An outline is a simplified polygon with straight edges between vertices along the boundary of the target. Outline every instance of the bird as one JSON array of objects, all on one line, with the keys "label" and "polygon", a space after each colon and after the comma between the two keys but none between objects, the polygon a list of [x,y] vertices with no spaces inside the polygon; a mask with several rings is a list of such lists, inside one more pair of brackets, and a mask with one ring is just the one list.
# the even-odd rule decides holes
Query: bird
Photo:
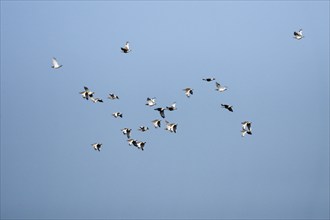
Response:
[{"label": "bird", "polygon": [[203,78],[202,80],[209,82],[215,80],[215,78]]},{"label": "bird", "polygon": [[95,150],[100,151],[100,149],[102,146],[102,144],[100,143],[93,143],[95,144],[91,144],[94,149]]},{"label": "bird", "polygon": [[108,99],[112,99],[113,100],[118,99],[120,98],[116,95],[112,93],[110,93],[108,97]]},{"label": "bird", "polygon": [[173,102],[171,106],[167,106],[166,109],[170,111],[172,111],[177,110],[176,106],[176,102],[174,102],[174,104]]},{"label": "bird", "polygon": [[148,96],[147,101],[145,105],[152,107],[152,106],[156,105],[156,98],[155,97],[153,98],[149,98]]},{"label": "bird", "polygon": [[138,130],[144,132],[150,129],[146,126],[140,126]]},{"label": "bird", "polygon": [[153,124],[155,128],[161,127],[161,120],[156,119],[152,121]]},{"label": "bird", "polygon": [[130,146],[133,145],[137,144],[136,143],[136,140],[132,139],[128,139],[127,141]]},{"label": "bird", "polygon": [[243,130],[247,130],[247,131],[251,130],[251,126],[252,122],[246,121],[242,122],[241,121],[242,127]]},{"label": "bird", "polygon": [[296,30],[294,33],[294,38],[298,40],[302,39],[304,37],[302,31],[302,29],[301,29],[297,32]]},{"label": "bird", "polygon": [[121,47],[121,49],[123,53],[127,53],[131,51],[129,47],[129,42],[127,41],[124,47]]},{"label": "bird", "polygon": [[233,112],[233,108],[232,107],[234,106],[226,104],[221,104],[222,107],[230,111],[231,112]]},{"label": "bird", "polygon": [[247,134],[252,135],[252,134],[251,130],[247,130],[243,129],[241,131],[241,136],[243,137]]},{"label": "bird", "polygon": [[128,140],[130,137],[131,129],[129,128],[125,128],[121,129],[122,133],[127,136]]},{"label": "bird", "polygon": [[120,117],[122,118],[122,116],[123,118],[122,113],[118,112],[115,112],[111,114],[115,117],[115,118]]},{"label": "bird", "polygon": [[98,102],[102,102],[103,104],[103,100],[99,98],[95,98],[91,97],[90,100],[95,103]]},{"label": "bird", "polygon": [[165,130],[169,130],[168,131],[176,133],[177,128],[177,124],[173,123],[169,123],[169,122],[165,120],[166,124],[166,126]]},{"label": "bird", "polygon": [[89,88],[85,86],[84,89],[84,91],[80,92],[80,93],[84,99],[88,100],[88,99],[93,97],[94,92],[92,92],[88,89]]},{"label": "bird", "polygon": [[161,107],[153,109],[159,111],[160,114],[162,118],[165,118],[165,113],[164,112],[165,108],[161,108]]},{"label": "bird", "polygon": [[216,89],[214,90],[221,92],[223,92],[227,90],[227,87],[223,86],[221,86],[221,84],[217,82],[216,83]]},{"label": "bird", "polygon": [[57,69],[63,66],[61,65],[60,65],[55,57],[52,58],[52,64],[54,65],[50,66],[55,69]]},{"label": "bird", "polygon": [[193,95],[193,89],[192,89],[188,87],[182,90],[186,91],[185,92],[185,94],[189,99],[190,95]]},{"label": "bird", "polygon": [[144,147],[146,143],[146,142],[139,141],[135,141],[136,143],[136,145],[135,145],[137,148],[142,150],[143,152],[144,148]]}]

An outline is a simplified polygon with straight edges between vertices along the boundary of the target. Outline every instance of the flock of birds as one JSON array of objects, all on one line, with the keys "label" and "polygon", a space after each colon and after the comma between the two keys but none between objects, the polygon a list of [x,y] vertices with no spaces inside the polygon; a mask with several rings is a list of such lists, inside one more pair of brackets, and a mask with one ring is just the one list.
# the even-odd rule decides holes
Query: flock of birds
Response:
[{"label": "flock of birds", "polygon": [[[134,146],[139,149],[143,151],[146,143],[145,141],[141,141],[131,138],[131,134],[132,128],[121,128],[121,132],[127,137],[127,141],[130,146]],[[103,103],[103,100],[94,96],[95,93],[85,86],[83,91],[80,92],[83,99],[92,101],[94,103],[98,102]],[[251,129],[252,122],[248,121],[240,122],[242,126],[241,135],[243,137],[247,134],[252,136],[252,127]],[[159,112],[160,116],[165,119],[165,111],[173,111],[177,110],[176,103],[175,101],[172,105],[164,107],[158,107],[154,109]],[[178,124],[169,122],[165,120],[166,125],[165,130],[171,132],[176,133]],[[219,82],[215,82],[215,90],[219,92],[224,92],[229,88],[226,86],[222,86]],[[152,107],[156,105],[156,97],[150,98],[148,97],[145,104],[147,106]],[[298,31],[294,31],[293,36],[297,40],[301,40],[304,36],[301,29]],[[128,40],[123,47],[120,48],[123,53],[129,53],[131,51]],[[189,99],[193,94],[193,89],[188,87],[182,90]],[[52,68],[57,69],[62,67],[54,56],[52,59]],[[156,119],[152,121],[154,128],[161,128],[161,120]],[[101,143],[94,143],[90,145],[97,151],[101,151],[100,150],[103,144]],[[221,107],[228,110],[229,112],[233,112],[233,106],[228,104],[221,104]],[[120,112],[113,112],[112,115],[113,117],[118,118],[118,117],[122,118],[124,115]],[[120,97],[110,92],[108,99],[115,100]],[[150,129],[146,126],[141,126],[137,129],[142,132],[146,132]],[[212,78],[203,78],[202,81],[210,82],[216,80],[214,77]]]}]

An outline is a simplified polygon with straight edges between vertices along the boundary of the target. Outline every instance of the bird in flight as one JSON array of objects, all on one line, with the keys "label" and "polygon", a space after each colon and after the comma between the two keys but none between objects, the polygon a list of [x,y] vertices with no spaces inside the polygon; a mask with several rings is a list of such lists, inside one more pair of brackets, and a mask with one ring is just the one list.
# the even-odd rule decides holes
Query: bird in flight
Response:
[{"label": "bird in flight", "polygon": [[165,120],[166,124],[166,126],[165,130],[169,130],[168,131],[176,133],[177,128],[177,124],[173,123],[169,123],[169,122]]},{"label": "bird in flight", "polygon": [[156,119],[152,121],[153,124],[155,128],[161,127],[161,120]]},{"label": "bird in flight", "polygon": [[165,113],[164,112],[165,108],[161,108],[161,107],[153,109],[159,111],[160,114],[162,118],[165,118]]},{"label": "bird in flight", "polygon": [[94,149],[95,150],[100,151],[100,149],[102,146],[102,144],[100,143],[93,143],[95,144],[91,144]]},{"label": "bird in flight", "polygon": [[138,130],[144,132],[150,129],[146,126],[140,126]]},{"label": "bird in flight", "polygon": [[55,69],[57,69],[63,66],[61,65],[60,65],[55,57],[52,58],[52,64],[54,65],[50,66]]},{"label": "bird in flight", "polygon": [[252,122],[247,121],[241,122],[242,126],[241,134],[243,138],[244,137],[246,133],[247,134],[252,135],[252,133],[251,126]]},{"label": "bird in flight", "polygon": [[92,92],[88,89],[89,88],[85,86],[84,89],[84,91],[80,92],[80,93],[84,99],[88,100],[88,99],[93,97],[94,92]]},{"label": "bird in flight", "polygon": [[122,119],[122,113],[118,112],[115,112],[111,114],[116,118],[121,117]]},{"label": "bird in flight", "polygon": [[146,142],[138,141],[134,141],[133,144],[135,146],[139,149],[141,149],[143,152],[144,148]]},{"label": "bird in flight", "polygon": [[209,82],[210,82],[216,79],[214,78],[203,78],[202,80]]},{"label": "bird in flight", "polygon": [[190,95],[193,95],[193,89],[192,89],[188,87],[182,90],[185,91],[185,94],[189,99]]},{"label": "bird in flight", "polygon": [[90,100],[95,103],[100,102],[104,103],[103,102],[103,100],[99,98],[97,98],[91,97]]},{"label": "bird in flight", "polygon": [[221,106],[231,112],[233,112],[233,108],[232,107],[234,106],[226,104],[221,104]]},{"label": "bird in flight", "polygon": [[176,102],[174,102],[174,104],[173,102],[171,106],[167,106],[166,109],[170,111],[172,111],[177,110],[176,106]]},{"label": "bird in flight", "polygon": [[154,97],[155,98],[150,98],[148,97],[145,105],[152,107],[152,106],[156,105],[156,98]]},{"label": "bird in flight", "polygon": [[130,137],[131,129],[129,128],[125,128],[121,129],[122,133],[127,136],[128,140]]},{"label": "bird in flight", "polygon": [[302,29],[301,29],[297,32],[296,30],[294,33],[294,38],[298,40],[302,39],[304,37],[302,31]]},{"label": "bird in flight", "polygon": [[110,93],[108,97],[108,99],[112,99],[113,100],[118,99],[120,98],[116,95],[112,93]]},{"label": "bird in flight", "polygon": [[127,41],[124,47],[121,47],[121,49],[123,53],[127,53],[131,51],[129,47],[129,42]]},{"label": "bird in flight", "polygon": [[221,84],[217,82],[216,83],[216,89],[214,90],[221,92],[223,92],[227,90],[227,87],[225,86],[221,86]]},{"label": "bird in flight", "polygon": [[245,121],[240,123],[242,124],[242,129],[246,130],[250,130],[251,129],[251,125],[252,123],[253,122]]},{"label": "bird in flight", "polygon": [[136,143],[136,140],[132,139],[128,139],[127,141],[130,146],[133,145],[137,144]]}]

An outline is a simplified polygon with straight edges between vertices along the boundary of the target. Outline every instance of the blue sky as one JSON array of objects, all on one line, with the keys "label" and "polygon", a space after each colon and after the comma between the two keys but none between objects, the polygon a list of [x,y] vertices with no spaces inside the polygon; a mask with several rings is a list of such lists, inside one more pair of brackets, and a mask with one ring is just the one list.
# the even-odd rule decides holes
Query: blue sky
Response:
[{"label": "blue sky", "polygon": [[[126,219],[133,218],[159,218],[271,219],[329,219],[329,1],[205,1],[156,2],[146,1],[69,1],[13,1],[1,1],[1,219],[86,218]],[[176,135],[164,130],[164,119],[161,128],[153,129],[151,121],[160,117],[157,111],[144,105],[147,97],[157,97],[157,107],[164,107],[176,101],[178,111],[165,112],[167,121],[179,123]],[[120,128],[132,127],[132,138],[147,142],[144,152],[128,145]],[[79,93],[86,86],[105,102],[94,104],[81,98]],[[253,135],[241,138],[241,122],[246,120],[252,121]],[[206,77],[213,77],[229,89],[223,93],[216,92],[214,82],[201,81]],[[306,37],[299,41],[293,38],[293,32],[302,28]],[[63,67],[56,70],[51,68],[51,57],[56,57]],[[119,50],[129,40],[132,52],[125,54]],[[94,151],[90,145],[96,142],[104,143],[101,152]],[[220,103],[233,104],[233,114],[221,108]],[[188,99],[182,90],[187,87],[194,88],[194,94]],[[121,99],[113,101],[106,98],[110,92],[116,93]],[[123,119],[114,119],[111,114],[117,110],[123,113]],[[137,130],[140,125],[146,125],[151,129],[143,134]]]}]

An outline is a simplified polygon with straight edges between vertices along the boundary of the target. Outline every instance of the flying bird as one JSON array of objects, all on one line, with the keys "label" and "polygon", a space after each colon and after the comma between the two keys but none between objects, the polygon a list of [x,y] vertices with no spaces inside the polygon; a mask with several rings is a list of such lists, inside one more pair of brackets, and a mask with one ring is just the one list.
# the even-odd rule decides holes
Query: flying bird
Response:
[{"label": "flying bird", "polygon": [[52,64],[54,65],[50,66],[55,69],[57,69],[63,66],[61,65],[60,65],[55,57],[52,58]]},{"label": "flying bird", "polygon": [[156,119],[152,121],[153,124],[155,128],[161,127],[161,120]]},{"label": "flying bird", "polygon": [[130,146],[132,145],[136,145],[136,140],[132,139],[128,139],[127,141]]},{"label": "flying bird", "polygon": [[124,47],[121,47],[121,49],[123,53],[127,53],[131,51],[129,47],[129,42],[127,41]]},{"label": "flying bird", "polygon": [[108,97],[108,99],[112,99],[113,100],[118,99],[120,98],[116,95],[112,93],[110,93]]},{"label": "flying bird", "polygon": [[302,31],[302,29],[300,29],[297,33],[295,30],[294,34],[294,38],[298,40],[302,39],[304,37]]},{"label": "flying bird", "polygon": [[171,106],[167,106],[166,109],[170,111],[172,111],[177,110],[176,106],[176,102],[174,102],[174,104],[173,102]]},{"label": "flying bird", "polygon": [[103,104],[103,100],[99,98],[95,98],[91,97],[90,100],[95,103],[98,102],[102,102]]},{"label": "flying bird", "polygon": [[202,80],[209,82],[210,82],[216,79],[214,78],[203,78]]},{"label": "flying bird", "polygon": [[93,143],[95,144],[91,144],[94,149],[95,150],[100,151],[100,149],[102,146],[102,144],[100,143]]},{"label": "flying bird", "polygon": [[94,92],[92,92],[88,89],[89,88],[85,86],[84,89],[84,91],[80,92],[80,93],[84,99],[88,100],[88,99],[93,97]]},{"label": "flying bird", "polygon": [[121,117],[122,119],[122,116],[123,118],[122,113],[118,112],[115,112],[111,114],[116,118]]},{"label": "flying bird", "polygon": [[145,105],[152,107],[152,106],[156,105],[156,98],[154,97],[155,98],[150,98],[148,97]]},{"label": "flying bird", "polygon": [[144,132],[150,129],[146,126],[140,126],[138,130]]},{"label": "flying bird", "polygon": [[165,120],[166,124],[166,126],[165,130],[169,130],[168,131],[176,133],[177,128],[177,124],[173,123],[169,123],[169,122]]},{"label": "flying bird", "polygon": [[221,104],[222,107],[230,111],[231,112],[233,112],[233,108],[232,107],[234,106],[226,104]]},{"label": "flying bird", "polygon": [[242,124],[242,129],[245,130],[251,130],[251,126],[252,122],[246,121],[240,123]]},{"label": "flying bird", "polygon": [[162,118],[165,118],[165,113],[164,112],[165,108],[161,108],[161,107],[153,109],[159,111],[160,114]]},{"label": "flying bird", "polygon": [[221,84],[217,82],[216,83],[216,89],[214,90],[221,92],[223,92],[227,90],[227,87],[223,86],[221,86]]},{"label": "flying bird", "polygon": [[127,136],[128,140],[130,137],[131,129],[129,128],[125,128],[121,129],[122,133]]},{"label": "flying bird", "polygon": [[144,148],[144,147],[146,143],[146,142],[139,141],[135,141],[136,144],[135,145],[137,148],[142,150],[143,152]]},{"label": "flying bird", "polygon": [[188,87],[182,90],[185,91],[185,94],[189,99],[190,95],[193,95],[193,89],[192,89]]}]

